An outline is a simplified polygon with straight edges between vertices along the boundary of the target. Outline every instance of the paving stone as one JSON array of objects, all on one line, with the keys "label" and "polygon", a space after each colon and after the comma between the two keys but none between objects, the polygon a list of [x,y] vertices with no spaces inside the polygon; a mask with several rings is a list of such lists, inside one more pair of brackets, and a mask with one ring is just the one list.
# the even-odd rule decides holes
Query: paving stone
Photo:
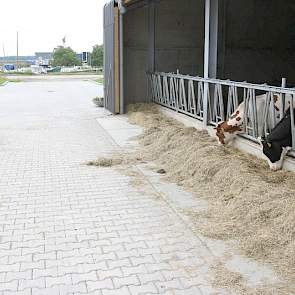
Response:
[{"label": "paving stone", "polygon": [[[0,295],[66,295],[90,294],[101,295],[169,294],[200,295],[201,290],[207,294],[211,289],[204,284],[199,288],[198,266],[207,262],[204,258],[208,253],[169,206],[162,200],[153,198],[157,191],[147,183],[145,191],[130,185],[130,178],[111,168],[88,167],[85,163],[98,157],[121,152],[122,148],[116,144],[116,138],[110,135],[121,134],[118,142],[122,143],[122,135],[131,135],[139,131],[138,127],[128,124],[125,118],[109,116],[104,110],[95,108],[92,103],[92,98],[98,95],[98,85],[85,81],[67,81],[59,82],[52,81],[39,83],[19,83],[1,88],[0,113],[1,138],[0,155]],[[117,127],[124,126],[124,132],[114,129],[114,122]],[[189,274],[184,270],[188,267],[195,270]]]}]

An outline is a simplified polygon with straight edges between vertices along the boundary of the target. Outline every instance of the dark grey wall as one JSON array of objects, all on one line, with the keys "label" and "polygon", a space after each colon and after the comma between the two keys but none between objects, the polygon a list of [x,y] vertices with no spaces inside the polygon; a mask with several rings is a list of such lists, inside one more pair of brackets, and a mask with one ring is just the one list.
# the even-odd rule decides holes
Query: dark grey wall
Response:
[{"label": "dark grey wall", "polygon": [[167,72],[175,72],[178,68],[182,74],[203,75],[204,20],[204,0],[185,0],[181,1],[177,0],[169,0],[158,3],[156,11],[156,70]]},{"label": "dark grey wall", "polygon": [[282,77],[287,77],[290,84],[295,84],[295,4],[293,0],[229,0],[223,0],[220,4],[219,60],[219,66],[218,75],[222,78],[229,78],[235,80],[246,80],[250,82],[261,83],[265,82],[272,84],[279,85]]},{"label": "dark grey wall", "polygon": [[[156,3],[155,46],[156,46],[155,59],[155,68],[157,71],[176,72],[178,68],[182,74],[203,75],[203,69],[204,15],[204,0],[163,0]],[[147,100],[148,92],[146,72],[149,68],[148,60],[148,56],[149,39],[148,35],[149,21],[148,22],[149,10],[147,6],[126,12],[124,23],[124,63],[125,85],[125,98],[126,104],[145,101]]]},{"label": "dark grey wall", "polygon": [[[295,85],[295,0],[220,0],[218,54],[218,77],[228,79],[258,83],[266,83],[274,85],[279,85],[282,77],[286,77],[290,85]],[[179,69],[182,74],[203,75],[204,14],[204,0],[162,0],[156,2],[155,68],[157,71],[174,72]],[[149,26],[148,17],[149,13],[148,6],[127,12],[124,23],[124,47],[125,97],[127,104],[137,102],[146,101],[148,96],[146,72],[149,68],[149,55],[148,51],[149,45],[148,30]]]},{"label": "dark grey wall", "polygon": [[127,12],[124,17],[124,68],[125,90],[124,96],[126,104],[128,104],[145,101],[147,97],[147,81],[146,72],[148,68],[148,7],[145,7]]}]

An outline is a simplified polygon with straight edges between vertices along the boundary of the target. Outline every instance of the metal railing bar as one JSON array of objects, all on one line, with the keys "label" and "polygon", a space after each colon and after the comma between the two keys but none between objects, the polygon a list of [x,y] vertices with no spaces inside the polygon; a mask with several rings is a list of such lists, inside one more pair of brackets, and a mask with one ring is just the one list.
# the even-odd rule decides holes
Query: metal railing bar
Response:
[{"label": "metal railing bar", "polygon": [[285,94],[295,94],[295,89],[293,88],[285,88],[277,86],[272,86],[264,84],[256,84],[245,82],[238,82],[230,80],[225,80],[206,78],[195,76],[186,75],[169,73],[160,72],[156,72],[152,74],[158,75],[177,78],[178,79],[190,80],[199,82],[203,82],[213,84],[220,84],[226,86],[232,86],[240,88],[245,88],[258,90],[268,92],[273,92]]}]

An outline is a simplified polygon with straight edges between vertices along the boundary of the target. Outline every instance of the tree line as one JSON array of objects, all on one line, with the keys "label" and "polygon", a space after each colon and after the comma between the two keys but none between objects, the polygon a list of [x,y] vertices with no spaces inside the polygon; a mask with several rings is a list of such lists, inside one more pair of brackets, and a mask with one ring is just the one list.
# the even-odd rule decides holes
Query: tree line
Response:
[{"label": "tree line", "polygon": [[[81,65],[81,61],[79,60],[75,51],[70,47],[59,46],[53,50],[53,58],[51,64],[53,66],[77,66]],[[103,45],[94,45],[89,57],[88,64],[94,67],[103,67]]]}]

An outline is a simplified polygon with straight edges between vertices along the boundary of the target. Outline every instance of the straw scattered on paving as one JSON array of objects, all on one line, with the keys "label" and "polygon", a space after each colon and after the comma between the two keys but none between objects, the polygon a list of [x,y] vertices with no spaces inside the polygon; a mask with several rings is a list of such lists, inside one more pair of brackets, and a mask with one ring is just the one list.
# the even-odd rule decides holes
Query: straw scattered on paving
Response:
[{"label": "straw scattered on paving", "polygon": [[230,270],[223,264],[219,262],[212,268],[214,275],[213,287],[214,286],[218,288],[230,289],[236,293],[234,294],[249,295],[289,295],[295,293],[290,293],[290,288],[287,286],[277,284],[275,285],[271,285],[256,287],[251,287],[247,286],[247,283],[241,274]]},{"label": "straw scattered on paving", "polygon": [[[215,139],[208,136],[207,132],[200,132],[193,128],[188,128],[171,118],[167,117],[160,113],[155,105],[140,104],[129,107],[128,117],[131,123],[141,125],[145,131],[138,137],[140,148],[137,154],[125,156],[119,161],[97,161],[98,166],[108,166],[133,163],[137,161],[155,161],[166,173],[164,179],[177,183],[193,193],[198,198],[205,198],[209,204],[208,210],[196,211],[189,210],[185,213],[190,217],[195,226],[195,230],[210,238],[225,240],[237,240],[241,250],[249,257],[272,266],[279,276],[286,279],[286,285],[263,289],[245,293],[242,287],[236,290],[241,294],[294,294],[295,270],[295,173],[282,171],[274,172],[269,169],[266,162],[245,154],[230,147],[223,147],[218,145]],[[230,276],[230,282],[226,279],[225,272],[219,271],[218,281],[222,288],[222,278],[228,286],[243,286],[243,282],[237,276]],[[289,293],[281,290],[292,290]]]},{"label": "straw scattered on paving", "polygon": [[207,211],[187,212],[194,222],[197,231],[210,238],[225,240],[238,240],[240,247],[248,257],[254,258],[264,263],[269,263],[281,277],[289,279],[290,289],[295,281],[295,173],[282,171],[274,172],[269,169],[266,162],[245,154],[230,147],[223,147],[218,145],[214,138],[209,137],[207,133],[198,131],[193,128],[188,128],[173,119],[163,116],[154,105],[132,105],[128,113],[130,122],[144,127],[144,133],[138,137],[141,146],[140,157],[145,160],[156,161],[167,173],[166,179],[175,182],[189,190],[197,197],[206,198],[209,202],[209,207]]}]

